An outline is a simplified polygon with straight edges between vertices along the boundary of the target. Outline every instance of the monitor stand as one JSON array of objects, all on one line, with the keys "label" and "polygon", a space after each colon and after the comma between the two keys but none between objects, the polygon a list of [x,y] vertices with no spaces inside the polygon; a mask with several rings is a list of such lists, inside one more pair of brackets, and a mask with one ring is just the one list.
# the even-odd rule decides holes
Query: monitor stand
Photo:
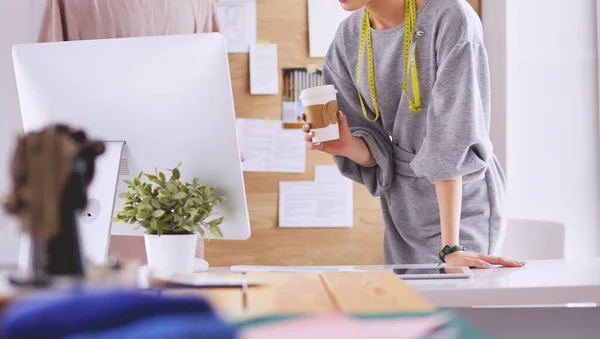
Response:
[{"label": "monitor stand", "polygon": [[125,144],[122,140],[112,142],[104,142],[105,148],[105,153],[96,159],[96,168],[94,177],[88,189],[88,199],[86,208],[83,210],[78,220],[80,239],[86,259],[93,265],[105,265],[108,258],[108,251],[111,232],[111,220],[113,216],[117,187],[119,176],[119,167]]}]

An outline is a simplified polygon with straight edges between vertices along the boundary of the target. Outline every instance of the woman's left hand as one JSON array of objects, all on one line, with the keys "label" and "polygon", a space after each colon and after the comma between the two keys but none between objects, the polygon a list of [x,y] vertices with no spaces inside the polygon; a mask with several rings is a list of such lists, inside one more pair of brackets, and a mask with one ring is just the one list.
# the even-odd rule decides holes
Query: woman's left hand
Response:
[{"label": "woman's left hand", "polygon": [[445,261],[448,266],[466,266],[476,268],[483,268],[488,269],[494,267],[491,265],[501,265],[507,267],[523,267],[526,262],[515,261],[501,257],[491,256],[485,254],[462,251],[456,251],[445,256]]}]

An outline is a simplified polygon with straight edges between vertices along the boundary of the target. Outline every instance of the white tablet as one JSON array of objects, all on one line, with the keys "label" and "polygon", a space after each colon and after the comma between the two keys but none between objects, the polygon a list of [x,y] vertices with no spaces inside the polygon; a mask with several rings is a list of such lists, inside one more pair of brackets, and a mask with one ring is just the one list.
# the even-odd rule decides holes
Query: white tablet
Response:
[{"label": "white tablet", "polygon": [[440,267],[438,268],[393,268],[393,272],[397,275],[404,279],[464,279],[469,278],[473,275],[469,267]]}]

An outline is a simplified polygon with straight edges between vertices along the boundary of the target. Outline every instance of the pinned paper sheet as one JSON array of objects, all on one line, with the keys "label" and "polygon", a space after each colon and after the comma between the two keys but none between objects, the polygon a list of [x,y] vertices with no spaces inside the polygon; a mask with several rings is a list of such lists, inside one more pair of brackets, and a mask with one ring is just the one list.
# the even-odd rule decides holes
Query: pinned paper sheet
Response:
[{"label": "pinned paper sheet", "polygon": [[248,53],[250,45],[255,43],[257,35],[256,32],[256,0],[218,0],[217,7],[219,19],[219,31],[225,36],[228,53]]},{"label": "pinned paper sheet", "polygon": [[310,57],[325,57],[327,51],[333,41],[338,28],[342,21],[348,17],[351,12],[344,11],[337,0],[308,0],[308,9]]},{"label": "pinned paper sheet", "polygon": [[284,129],[282,121],[278,120],[252,119],[238,118],[237,121],[237,128],[244,159],[242,163],[242,167],[245,172],[268,172],[301,173],[305,173],[306,153],[306,144],[303,138],[303,134],[302,130]]},{"label": "pinned paper sheet", "polygon": [[250,46],[250,90],[252,95],[267,94],[279,94],[277,49],[277,45],[264,42],[259,42]]},{"label": "pinned paper sheet", "polygon": [[315,181],[280,182],[279,193],[279,227],[353,227],[353,185],[352,181],[342,176],[336,166],[318,165],[315,168]]}]

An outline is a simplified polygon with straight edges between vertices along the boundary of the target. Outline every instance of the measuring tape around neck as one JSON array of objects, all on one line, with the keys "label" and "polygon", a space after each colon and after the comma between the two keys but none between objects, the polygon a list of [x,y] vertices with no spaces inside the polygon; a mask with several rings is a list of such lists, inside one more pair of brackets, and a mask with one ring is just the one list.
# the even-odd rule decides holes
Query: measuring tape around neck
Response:
[{"label": "measuring tape around neck", "polygon": [[[356,85],[363,115],[368,121],[373,122],[378,120],[380,113],[377,101],[376,94],[375,80],[373,66],[373,57],[369,15],[366,8],[361,27],[360,42],[356,72]],[[416,9],[415,0],[406,0],[405,17],[404,58],[404,75],[403,92],[407,95],[410,111],[415,113],[421,111],[420,93],[418,83],[418,76],[415,58],[415,53],[416,39],[421,35],[416,30]],[[367,64],[369,87],[375,113],[374,119],[369,118],[359,89],[361,72],[362,59],[365,42],[367,47]],[[414,101],[411,100],[408,94],[408,74],[410,70],[413,89]]]}]

